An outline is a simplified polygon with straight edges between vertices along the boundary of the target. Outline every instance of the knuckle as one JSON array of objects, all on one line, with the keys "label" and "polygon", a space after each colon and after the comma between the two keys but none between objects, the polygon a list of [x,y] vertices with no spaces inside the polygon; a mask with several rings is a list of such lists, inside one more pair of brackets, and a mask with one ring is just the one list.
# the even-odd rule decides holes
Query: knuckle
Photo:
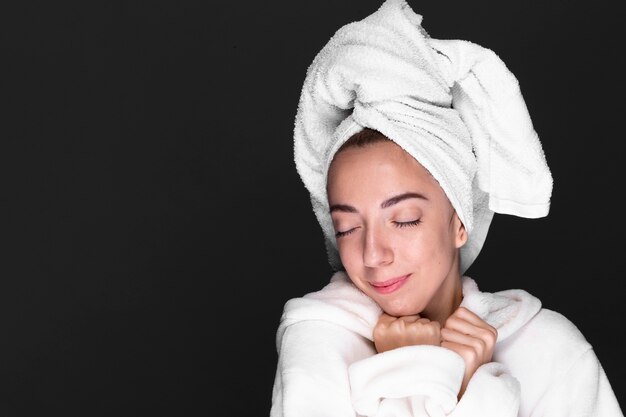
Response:
[{"label": "knuckle", "polygon": [[475,349],[477,352],[481,352],[485,350],[487,345],[485,341],[481,339],[475,339]]},{"label": "knuckle", "polygon": [[421,331],[422,326],[418,323],[414,323],[410,325],[408,325],[406,330],[411,334],[419,334]]},{"label": "knuckle", "polygon": [[469,310],[465,307],[460,307],[456,310],[455,315],[458,317],[463,318],[467,318],[467,317],[472,315],[471,311]]},{"label": "knuckle", "polygon": [[478,358],[479,356],[476,350],[468,346],[465,350],[466,357],[470,360],[468,361],[475,362]]},{"label": "knuckle", "polygon": [[386,325],[376,325],[373,330],[374,337],[375,336],[381,337],[387,334],[388,330],[388,326]]},{"label": "knuckle", "polygon": [[404,322],[400,320],[396,320],[394,321],[389,323],[387,327],[389,328],[387,329],[391,329],[395,330],[403,326]]},{"label": "knuckle", "polygon": [[441,329],[439,324],[438,323],[428,327],[431,335],[441,335]]},{"label": "knuckle", "polygon": [[491,341],[493,337],[493,332],[487,329],[480,329],[479,334],[480,339],[484,341]]},{"label": "knuckle", "polygon": [[492,327],[487,328],[489,329],[484,329],[481,333],[481,337],[489,344],[494,345],[497,339],[497,330]]},{"label": "knuckle", "polygon": [[497,340],[498,334],[498,330],[496,328],[492,327],[491,328],[492,332],[494,340],[494,341]]}]

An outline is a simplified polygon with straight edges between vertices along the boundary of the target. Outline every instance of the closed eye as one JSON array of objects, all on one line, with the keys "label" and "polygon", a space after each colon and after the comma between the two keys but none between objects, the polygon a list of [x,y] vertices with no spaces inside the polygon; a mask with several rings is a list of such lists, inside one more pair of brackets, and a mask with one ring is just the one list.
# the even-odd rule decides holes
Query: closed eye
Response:
[{"label": "closed eye", "polygon": [[416,226],[421,223],[421,219],[416,219],[416,220],[404,222],[394,222],[395,226],[399,228],[407,227]]},{"label": "closed eye", "polygon": [[338,238],[349,235],[350,234],[356,230],[358,228],[353,228],[346,231],[337,231],[335,235],[336,238]]},{"label": "closed eye", "polygon": [[[415,220],[404,222],[399,222],[395,221],[393,222],[394,224],[397,228],[412,227],[419,225],[421,223],[421,219],[417,219]],[[357,227],[344,231],[337,231],[335,235],[336,239],[341,237],[346,236],[354,232],[359,227]]]}]

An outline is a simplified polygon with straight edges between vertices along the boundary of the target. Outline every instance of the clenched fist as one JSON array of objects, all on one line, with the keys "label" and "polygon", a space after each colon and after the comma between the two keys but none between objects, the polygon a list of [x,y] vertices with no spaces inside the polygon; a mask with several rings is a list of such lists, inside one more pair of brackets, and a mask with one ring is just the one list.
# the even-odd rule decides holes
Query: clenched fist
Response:
[{"label": "clenched fist", "polygon": [[465,373],[461,388],[458,397],[460,399],[464,392],[471,377],[480,366],[486,363],[491,362],[497,338],[497,330],[488,324],[475,314],[469,310],[463,307],[459,307],[446,321],[444,326],[441,330],[441,335],[442,339],[441,346],[452,350],[459,354],[464,360],[465,364]]},{"label": "clenched fist", "polygon": [[405,346],[414,345],[422,345],[426,344],[439,346],[441,341],[440,326],[439,322],[420,317],[419,315],[396,317],[383,313],[380,317],[373,331],[375,347],[378,353]]}]

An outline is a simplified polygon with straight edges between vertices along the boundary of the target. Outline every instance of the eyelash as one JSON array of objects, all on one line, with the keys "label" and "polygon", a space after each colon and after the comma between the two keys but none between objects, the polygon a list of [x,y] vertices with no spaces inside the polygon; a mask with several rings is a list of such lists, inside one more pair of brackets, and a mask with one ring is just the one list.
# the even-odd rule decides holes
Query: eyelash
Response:
[{"label": "eyelash", "polygon": [[421,223],[421,219],[416,219],[416,220],[405,222],[394,222],[398,228],[408,227],[412,226],[416,226]]},{"label": "eyelash", "polygon": [[[416,219],[416,220],[405,222],[392,222],[399,228],[410,227],[419,225],[421,223],[421,219]],[[336,238],[339,238],[350,234],[356,230],[356,228],[354,228],[347,231],[341,232],[336,232]]]},{"label": "eyelash", "polygon": [[351,234],[355,229],[354,228],[347,231],[341,232],[342,231],[336,232],[335,237],[338,238]]}]

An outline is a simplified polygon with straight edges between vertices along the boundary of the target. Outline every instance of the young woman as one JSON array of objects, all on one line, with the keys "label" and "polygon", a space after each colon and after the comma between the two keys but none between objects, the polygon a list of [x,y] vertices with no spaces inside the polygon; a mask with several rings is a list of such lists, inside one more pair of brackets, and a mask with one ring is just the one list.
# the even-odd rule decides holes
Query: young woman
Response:
[{"label": "young woman", "polygon": [[623,416],[622,412],[595,352],[578,329],[562,314],[543,308],[539,299],[520,289],[489,293],[480,291],[475,280],[463,274],[479,254],[494,212],[531,218],[547,216],[553,180],[514,77],[493,52],[464,41],[441,41],[430,38],[421,26],[421,19],[403,0],[386,0],[376,13],[341,28],[311,63],[303,88],[295,128],[295,161],[325,236],[330,263],[338,270],[323,289],[286,302],[276,337],[279,355],[270,416],[499,416]]}]

